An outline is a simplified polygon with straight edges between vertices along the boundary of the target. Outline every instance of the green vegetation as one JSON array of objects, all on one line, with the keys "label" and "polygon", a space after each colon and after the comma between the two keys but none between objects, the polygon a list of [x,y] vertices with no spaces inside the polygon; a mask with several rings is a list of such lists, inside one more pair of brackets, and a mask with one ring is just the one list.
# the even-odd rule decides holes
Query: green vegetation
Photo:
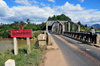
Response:
[{"label": "green vegetation", "polygon": [[0,27],[0,36],[2,36],[4,38],[8,38],[9,37],[10,39],[10,30],[13,29],[19,29],[19,26],[23,26],[23,29],[32,29],[33,31],[40,30],[45,30],[45,25],[47,25],[43,22],[40,24],[35,24],[33,23],[32,25],[29,19],[26,20],[27,24],[25,22],[21,21],[20,22],[14,21],[14,23],[8,24],[1,24]]},{"label": "green vegetation", "polygon": [[45,48],[40,48],[38,47],[38,43],[33,46],[32,47],[31,52],[28,56],[27,53],[27,48],[28,47],[24,46],[19,47],[19,51],[18,49],[19,53],[18,55],[14,55],[13,52],[13,50],[10,50],[4,51],[1,53],[0,54],[0,66],[4,66],[4,63],[9,59],[14,59],[15,61],[16,66],[39,66],[40,62],[43,62],[43,57],[42,59],[43,55],[43,54],[45,50]]},{"label": "green vegetation", "polygon": [[89,32],[90,30],[89,26],[88,28],[86,23],[86,25],[81,24],[80,20],[77,24],[81,25],[80,26],[80,31],[82,31]]},{"label": "green vegetation", "polygon": [[49,17],[48,20],[67,20],[71,21],[71,19],[67,16],[63,14],[59,15],[55,16],[55,14],[53,17]]},{"label": "green vegetation", "polygon": [[34,31],[32,35],[33,39],[35,37],[36,38],[39,34],[43,34],[43,31],[39,30],[38,31]]}]

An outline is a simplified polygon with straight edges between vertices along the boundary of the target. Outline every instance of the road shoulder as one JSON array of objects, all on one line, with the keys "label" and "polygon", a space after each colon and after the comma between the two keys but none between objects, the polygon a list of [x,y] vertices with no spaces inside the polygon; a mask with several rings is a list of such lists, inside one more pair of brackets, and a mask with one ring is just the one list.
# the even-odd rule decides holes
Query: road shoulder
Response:
[{"label": "road shoulder", "polygon": [[[45,55],[44,66],[68,66],[61,51],[56,43],[53,38],[52,36],[52,39],[51,39],[53,43],[53,45],[51,46],[46,47],[48,48],[46,51]],[[50,50],[50,48],[51,48],[51,49]]]},{"label": "road shoulder", "polygon": [[56,49],[58,50],[47,50],[45,55],[45,59],[44,66],[67,66],[66,62],[63,56],[61,51],[59,50],[61,49]]}]

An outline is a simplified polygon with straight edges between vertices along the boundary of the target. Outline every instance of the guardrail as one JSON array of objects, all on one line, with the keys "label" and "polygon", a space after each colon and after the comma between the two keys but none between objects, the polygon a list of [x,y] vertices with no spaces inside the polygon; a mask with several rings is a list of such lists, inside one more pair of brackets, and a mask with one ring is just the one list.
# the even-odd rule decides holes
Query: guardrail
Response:
[{"label": "guardrail", "polygon": [[[99,34],[95,34],[93,38],[92,37],[91,38],[89,33],[64,32],[64,35],[68,36],[79,40],[86,41],[86,42],[92,42],[92,40],[93,40],[93,42],[94,44],[99,44]],[[91,39],[93,39],[91,40]]]}]

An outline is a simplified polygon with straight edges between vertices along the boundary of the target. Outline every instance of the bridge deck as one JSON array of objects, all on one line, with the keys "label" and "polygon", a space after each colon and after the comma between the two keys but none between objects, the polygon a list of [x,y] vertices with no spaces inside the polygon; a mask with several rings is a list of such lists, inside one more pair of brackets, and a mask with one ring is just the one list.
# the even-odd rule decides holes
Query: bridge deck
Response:
[{"label": "bridge deck", "polygon": [[100,53],[100,49],[89,45],[81,42],[79,41],[77,41],[68,37],[57,34],[52,33],[51,35],[52,35],[57,44],[61,50],[63,54],[67,64],[69,65],[67,66],[100,66],[100,62],[99,64],[100,60],[100,56],[99,58],[100,54],[99,51]]}]

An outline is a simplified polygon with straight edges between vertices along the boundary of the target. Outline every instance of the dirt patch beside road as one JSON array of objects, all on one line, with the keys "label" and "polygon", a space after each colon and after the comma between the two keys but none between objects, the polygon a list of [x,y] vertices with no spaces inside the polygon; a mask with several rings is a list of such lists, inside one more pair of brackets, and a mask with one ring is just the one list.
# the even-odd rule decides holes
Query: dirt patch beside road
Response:
[{"label": "dirt patch beside road", "polygon": [[45,59],[46,57],[44,64],[44,66],[67,66],[66,62],[63,56],[61,51],[59,50],[61,49],[56,49],[58,50],[47,50],[46,54],[45,55]]}]

